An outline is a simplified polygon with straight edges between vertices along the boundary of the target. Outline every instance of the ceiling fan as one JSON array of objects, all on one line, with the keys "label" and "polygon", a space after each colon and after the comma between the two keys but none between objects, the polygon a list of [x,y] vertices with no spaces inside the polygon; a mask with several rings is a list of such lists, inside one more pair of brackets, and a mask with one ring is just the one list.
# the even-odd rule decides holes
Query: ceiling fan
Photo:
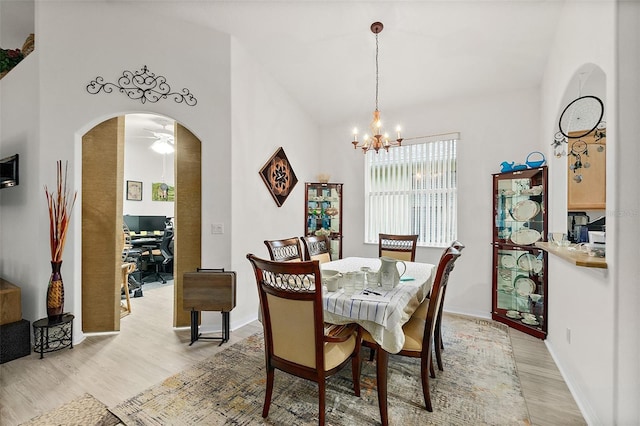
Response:
[{"label": "ceiling fan", "polygon": [[146,128],[143,129],[153,135],[151,136],[146,136],[145,138],[155,139],[150,148],[155,151],[162,154],[166,154],[171,153],[175,151],[174,144],[175,144],[174,133],[172,129],[170,129],[171,124],[161,125],[161,127],[159,130],[155,130]]}]

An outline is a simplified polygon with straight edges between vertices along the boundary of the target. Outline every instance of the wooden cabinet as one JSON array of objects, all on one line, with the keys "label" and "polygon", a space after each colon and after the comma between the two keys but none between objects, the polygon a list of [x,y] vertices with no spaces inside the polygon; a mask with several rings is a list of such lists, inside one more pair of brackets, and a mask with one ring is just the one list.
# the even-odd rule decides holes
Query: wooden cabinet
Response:
[{"label": "wooden cabinet", "polygon": [[342,183],[305,183],[305,236],[327,234],[331,244],[331,259],[336,260],[342,258]]},{"label": "wooden cabinet", "polygon": [[[583,210],[593,210],[606,209],[606,136],[596,141],[596,137],[593,133],[587,136],[577,139],[569,139],[568,146],[569,153],[567,157],[568,161],[567,184],[568,191],[567,198],[567,205],[568,211]],[[578,161],[581,167],[575,167]]]},{"label": "wooden cabinet", "polygon": [[547,167],[531,169],[495,174],[493,176],[493,207],[494,211],[493,242],[492,318],[533,336],[544,339],[547,333],[547,253],[533,244],[547,239]]},{"label": "wooden cabinet", "polygon": [[22,320],[21,301],[21,288],[1,278],[0,279],[0,325],[12,323]]}]

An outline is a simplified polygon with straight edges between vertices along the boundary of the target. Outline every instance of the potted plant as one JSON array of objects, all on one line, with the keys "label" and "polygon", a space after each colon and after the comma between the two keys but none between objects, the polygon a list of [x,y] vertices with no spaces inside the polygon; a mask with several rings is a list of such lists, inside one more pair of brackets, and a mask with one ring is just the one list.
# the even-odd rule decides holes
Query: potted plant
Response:
[{"label": "potted plant", "polygon": [[20,62],[24,57],[24,56],[20,49],[4,49],[0,48],[0,77],[3,76]]}]

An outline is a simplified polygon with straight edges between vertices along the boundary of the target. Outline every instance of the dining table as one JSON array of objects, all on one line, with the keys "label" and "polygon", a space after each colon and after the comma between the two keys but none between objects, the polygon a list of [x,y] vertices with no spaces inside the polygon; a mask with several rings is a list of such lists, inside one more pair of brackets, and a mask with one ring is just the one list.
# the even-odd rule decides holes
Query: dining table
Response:
[{"label": "dining table", "polygon": [[[328,323],[335,324],[356,323],[369,332],[381,349],[376,351],[376,368],[377,390],[382,426],[388,425],[387,383],[388,355],[400,352],[405,342],[405,337],[402,327],[410,318],[420,304],[430,292],[436,265],[426,263],[405,261],[406,269],[400,278],[400,283],[393,288],[386,290],[376,283],[369,283],[365,279],[364,290],[355,291],[352,295],[345,294],[344,289],[340,288],[336,291],[323,290],[324,321]],[[349,257],[320,264],[321,270],[334,270],[343,274],[368,268],[373,271],[379,270],[381,263],[380,258]]]}]

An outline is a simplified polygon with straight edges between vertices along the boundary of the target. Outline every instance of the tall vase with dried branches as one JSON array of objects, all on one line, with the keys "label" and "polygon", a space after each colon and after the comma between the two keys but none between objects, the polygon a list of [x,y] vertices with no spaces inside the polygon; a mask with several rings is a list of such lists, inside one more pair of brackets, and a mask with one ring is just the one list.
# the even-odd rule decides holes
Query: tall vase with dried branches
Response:
[{"label": "tall vase with dried branches", "polygon": [[65,163],[64,175],[61,161],[57,161],[57,184],[55,192],[50,192],[45,184],[45,193],[47,201],[49,214],[51,261],[52,273],[49,282],[47,292],[47,315],[50,321],[59,321],[62,317],[64,309],[64,286],[61,275],[62,256],[71,215],[77,196],[76,190],[71,198],[70,190],[67,186],[67,180],[68,164]]}]

